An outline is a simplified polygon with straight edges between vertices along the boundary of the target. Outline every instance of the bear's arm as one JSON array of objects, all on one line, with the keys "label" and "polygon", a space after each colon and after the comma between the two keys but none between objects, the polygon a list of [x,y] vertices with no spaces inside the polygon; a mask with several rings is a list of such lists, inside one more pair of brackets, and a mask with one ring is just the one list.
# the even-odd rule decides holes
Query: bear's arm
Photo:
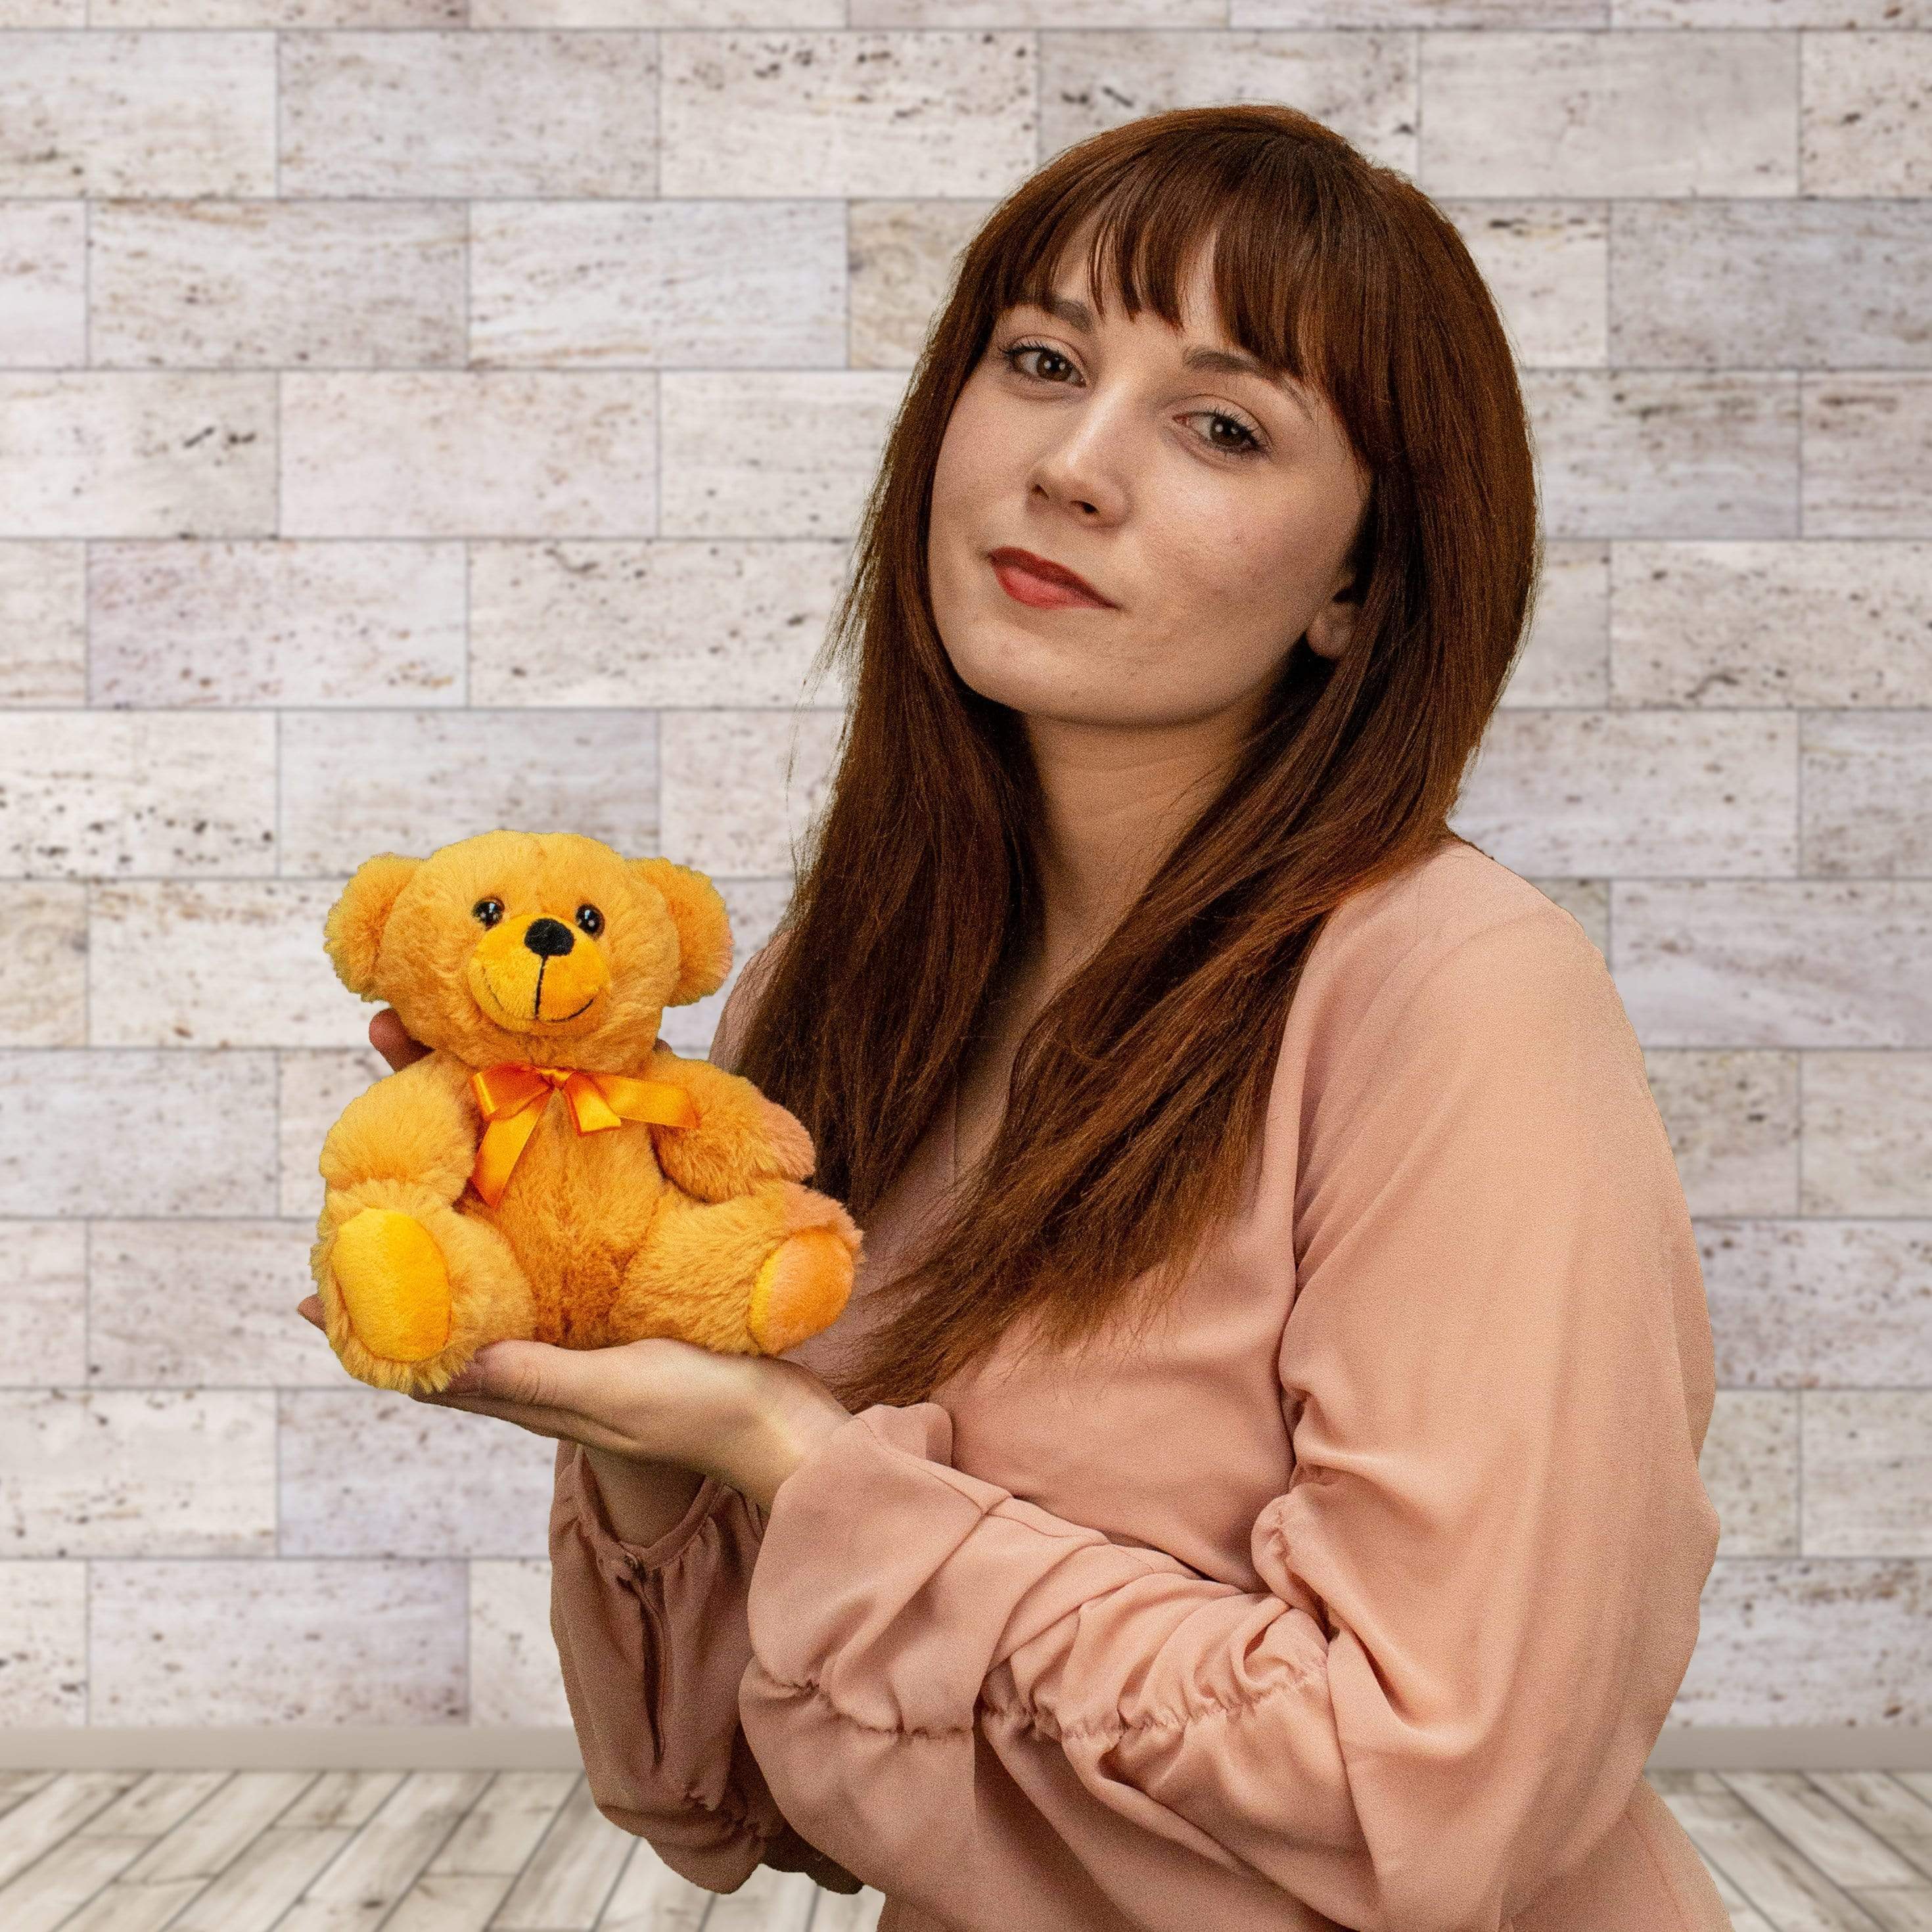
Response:
[{"label": "bear's arm", "polygon": [[697,1198],[716,1202],[743,1194],[757,1181],[776,1178],[802,1181],[813,1172],[816,1156],[808,1132],[792,1113],[765,1096],[753,1083],[707,1061],[682,1059],[660,1040],[650,1062],[649,1078],[676,1085],[692,1097],[699,1114],[696,1125],[680,1128],[652,1124],[651,1130],[662,1168],[674,1184]]},{"label": "bear's arm", "polygon": [[464,1191],[473,1167],[480,1130],[480,1116],[469,1088],[469,1069],[449,1055],[435,1051],[380,1080],[351,1100],[326,1137],[318,1166],[330,1188],[341,1188],[377,1178],[422,1183],[453,1204]]}]

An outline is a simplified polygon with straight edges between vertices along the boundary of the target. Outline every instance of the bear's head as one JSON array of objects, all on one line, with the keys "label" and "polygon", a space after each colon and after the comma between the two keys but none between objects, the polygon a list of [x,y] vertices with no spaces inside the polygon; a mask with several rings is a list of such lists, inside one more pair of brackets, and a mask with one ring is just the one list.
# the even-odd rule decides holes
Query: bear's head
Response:
[{"label": "bear's head", "polygon": [[342,982],[363,999],[391,1005],[413,1038],[476,1068],[506,1061],[629,1073],[649,1058],[665,1006],[688,1004],[717,990],[729,973],[734,944],[723,899],[705,875],[660,857],[630,860],[590,836],[496,830],[450,844],[421,859],[381,853],[359,866],[326,919],[325,946]]}]

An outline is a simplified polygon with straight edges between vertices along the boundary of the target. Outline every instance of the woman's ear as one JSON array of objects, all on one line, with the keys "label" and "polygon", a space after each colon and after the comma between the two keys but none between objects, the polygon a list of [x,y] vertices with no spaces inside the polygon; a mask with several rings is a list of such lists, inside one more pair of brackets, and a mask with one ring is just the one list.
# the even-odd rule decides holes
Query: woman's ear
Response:
[{"label": "woman's ear", "polygon": [[1354,640],[1362,609],[1363,586],[1354,576],[1346,576],[1331,595],[1330,599],[1310,620],[1305,634],[1309,646],[1318,655],[1333,660],[1346,654]]},{"label": "woman's ear", "polygon": [[367,1000],[385,998],[376,990],[376,969],[382,938],[398,895],[422,860],[386,852],[364,861],[355,872],[325,920],[325,946],[339,977],[350,990]]},{"label": "woman's ear", "polygon": [[1306,633],[1307,644],[1316,654],[1334,661],[1345,655],[1353,638],[1359,605],[1336,600],[1324,608],[1310,623]]},{"label": "woman's ear", "polygon": [[730,973],[734,944],[727,910],[722,896],[706,875],[661,856],[629,860],[628,867],[663,896],[678,932],[680,974],[665,1004],[688,1004],[718,989]]}]

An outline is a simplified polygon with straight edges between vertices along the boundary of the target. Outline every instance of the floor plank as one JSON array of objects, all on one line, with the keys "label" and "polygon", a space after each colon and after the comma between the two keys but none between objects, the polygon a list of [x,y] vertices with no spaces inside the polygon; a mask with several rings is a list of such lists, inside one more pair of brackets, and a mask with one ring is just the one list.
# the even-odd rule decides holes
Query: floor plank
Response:
[{"label": "floor plank", "polygon": [[1750,1808],[1724,1780],[1733,1774],[1695,1772],[1659,1793],[1684,1826],[1706,1865],[1723,1871],[1748,1904],[1768,1920],[1776,1932],[1874,1932],[1880,1922]]},{"label": "floor plank", "polygon": [[1882,1772],[1846,1771],[1808,1773],[1810,1781],[1876,1835],[1916,1873],[1914,1885],[1932,1880],[1932,1800],[1921,1797],[1897,1777]]},{"label": "floor plank", "polygon": [[882,1893],[869,1886],[855,1894],[840,1894],[826,1890],[820,1892],[809,1932],[874,1932],[885,1901]]},{"label": "floor plank", "polygon": [[1919,1875],[1912,1866],[1864,1822],[1852,1816],[1827,1792],[1798,1771],[1720,1773],[1724,1785],[1834,1882],[1849,1891],[1868,1887],[1912,1886]]},{"label": "floor plank", "polygon": [[52,1781],[58,1774],[51,1771],[0,1770],[0,1814],[4,1814],[24,1799]]},{"label": "floor plank", "polygon": [[118,1798],[77,1828],[84,1834],[124,1834],[155,1838],[175,1828],[234,1774],[226,1770],[200,1769],[178,1771],[155,1770],[148,1772]]},{"label": "floor plank", "polygon": [[278,1824],[265,1830],[211,1882],[203,1888],[178,1919],[169,1922],[167,1932],[268,1932],[281,1924],[286,1913],[352,1840],[355,1832],[347,1826],[286,1826]]},{"label": "floor plank", "polygon": [[1932,1932],[1932,1888],[1916,1887],[1902,1889],[1880,1888],[1862,1890],[1856,1894],[1860,1902],[1887,1932]]},{"label": "floor plank", "polygon": [[633,1837],[611,1823],[597,1810],[586,1779],[578,1779],[491,1922],[492,1932],[593,1932],[634,1843]]},{"label": "floor plank", "polygon": [[276,1927],[276,1932],[343,1932],[382,1924],[490,1782],[492,1773],[478,1770],[440,1770],[412,1772],[394,1789],[340,1852],[316,1876]]},{"label": "floor plank", "polygon": [[493,1924],[495,1912],[513,1881],[507,1874],[436,1874],[427,1872],[421,1875],[394,1912],[383,1922],[382,1932],[484,1932]]},{"label": "floor plank", "polygon": [[[136,1778],[121,1794],[88,1816],[70,1832],[0,1888],[0,1925],[10,1932],[50,1932],[92,1903],[163,1834],[179,1824],[232,1774],[222,1771],[154,1772]],[[153,1915],[151,1903],[146,1912],[130,1914],[136,1919]]]},{"label": "floor plank", "polygon": [[151,1836],[75,1834],[66,1838],[0,1890],[0,1925],[8,1932],[52,1932],[151,1846]]},{"label": "floor plank", "polygon": [[122,1875],[130,1882],[146,1883],[186,1877],[213,1878],[220,1874],[314,1782],[320,1774],[311,1771],[244,1771],[234,1773]]},{"label": "floor plank", "polygon": [[520,1872],[583,1774],[561,1770],[530,1772],[500,1771],[425,1869],[425,1875],[514,1875]]},{"label": "floor plank", "polygon": [[616,1885],[596,1923],[596,1932],[700,1932],[705,1913],[717,1895],[690,1882],[666,1864],[646,1841],[637,1839]]},{"label": "floor plank", "polygon": [[202,1880],[188,1879],[145,1886],[130,1886],[117,1882],[105,1888],[62,1926],[60,1932],[162,1932],[179,1924],[176,1914],[206,1886]]},{"label": "floor plank", "polygon": [[356,1828],[368,1821],[410,1774],[404,1770],[336,1769],[321,1773],[305,1792],[280,1816],[277,1822],[284,1826],[346,1826]]},{"label": "floor plank", "polygon": [[90,1771],[64,1773],[55,1777],[0,1816],[0,1885],[4,1886],[139,1781],[143,1774],[139,1772]]},{"label": "floor plank", "polygon": [[784,1872],[760,1864],[734,1893],[713,1894],[702,1932],[808,1932],[814,1900],[820,1889],[802,1872]]},{"label": "floor plank", "polygon": [[[0,1932],[875,1932],[885,1900],[870,1886],[853,1895],[820,1890],[804,1874],[759,1868],[734,1894],[713,1894],[681,1878],[647,1843],[614,1826],[597,1810],[582,1772],[208,1770],[0,1772]],[[1932,1772],[1657,1772],[1648,1780],[1688,1831],[1730,1914],[1734,1932],[1932,1932]]]}]

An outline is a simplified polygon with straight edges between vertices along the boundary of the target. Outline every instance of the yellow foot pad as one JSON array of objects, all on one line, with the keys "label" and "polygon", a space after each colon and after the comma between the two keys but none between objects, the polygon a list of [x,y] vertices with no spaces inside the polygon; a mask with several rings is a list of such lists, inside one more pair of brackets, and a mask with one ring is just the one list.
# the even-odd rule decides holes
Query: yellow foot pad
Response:
[{"label": "yellow foot pad", "polygon": [[446,1264],[436,1242],[420,1221],[405,1212],[366,1208],[340,1227],[330,1256],[331,1262],[356,1337],[373,1356],[408,1363],[430,1357],[447,1346],[452,1327],[451,1297]]},{"label": "yellow foot pad", "polygon": [[844,1307],[854,1278],[853,1258],[844,1240],[832,1229],[814,1227],[790,1234],[760,1267],[752,1290],[748,1322],[754,1339],[766,1354],[779,1354],[829,1327]]}]

